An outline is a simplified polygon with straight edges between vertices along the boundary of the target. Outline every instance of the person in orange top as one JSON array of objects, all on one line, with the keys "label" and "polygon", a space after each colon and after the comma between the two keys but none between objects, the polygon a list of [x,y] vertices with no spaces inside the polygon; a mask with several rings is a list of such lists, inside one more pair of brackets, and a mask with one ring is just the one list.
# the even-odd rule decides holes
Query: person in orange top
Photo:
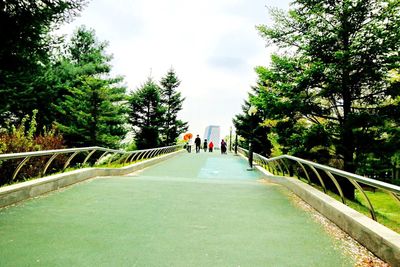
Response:
[{"label": "person in orange top", "polygon": [[212,141],[211,140],[208,146],[209,148],[209,152],[213,152],[213,149],[214,145]]}]

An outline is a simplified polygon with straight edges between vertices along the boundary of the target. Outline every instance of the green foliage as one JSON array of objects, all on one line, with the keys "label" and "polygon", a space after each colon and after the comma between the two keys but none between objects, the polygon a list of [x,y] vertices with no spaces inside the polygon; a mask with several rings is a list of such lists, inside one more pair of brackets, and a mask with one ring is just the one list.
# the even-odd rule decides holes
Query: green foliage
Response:
[{"label": "green foliage", "polygon": [[176,89],[180,84],[180,82],[176,75],[174,70],[170,69],[166,75],[166,76],[161,79],[161,99],[165,112],[163,120],[163,126],[161,130],[161,143],[163,146],[174,145],[179,135],[186,131],[187,131],[188,127],[187,123],[177,119],[178,113],[182,108],[182,104],[184,99],[181,95],[181,93],[176,91]]},{"label": "green foliage", "polygon": [[110,77],[110,63],[111,57],[105,53],[106,43],[97,41],[94,30],[89,30],[84,27],[80,27],[76,31],[67,48],[67,52],[59,61],[55,70],[60,74],[61,79],[57,80],[58,90],[62,94],[53,106],[57,112],[55,118],[57,125],[66,139],[68,145],[73,146],[87,146],[96,145],[110,147],[118,147],[121,139],[125,136],[126,132],[124,125],[126,121],[126,116],[127,108],[124,103],[126,87],[120,85],[123,79],[119,77],[115,78]]},{"label": "green foliage", "polygon": [[130,106],[129,121],[132,125],[135,136],[135,142],[138,149],[157,147],[161,143],[160,136],[160,129],[163,125],[163,114],[165,114],[165,108],[162,106],[160,88],[150,77],[140,88],[131,94],[128,100]]},{"label": "green foliage", "polygon": [[[257,95],[250,100],[260,110],[265,111],[265,123],[271,125],[283,152],[299,155],[320,161],[341,161],[344,169],[370,175],[374,164],[368,170],[364,167],[369,162],[380,161],[380,170],[374,174],[386,173],[391,159],[399,149],[398,137],[399,121],[399,100],[399,84],[397,76],[399,66],[400,8],[400,1],[372,0],[343,0],[338,2],[324,1],[297,0],[288,14],[276,9],[270,10],[275,23],[273,26],[261,25],[257,27],[260,33],[265,39],[268,45],[277,45],[281,50],[281,55],[274,55],[270,66],[255,68],[258,75]],[[352,188],[345,192],[351,198]]]},{"label": "green foliage", "polygon": [[124,146],[124,150],[127,151],[132,151],[137,150],[137,147],[135,142],[133,141],[129,143]]},{"label": "green foliage", "polygon": [[113,57],[105,53],[108,43],[97,40],[95,32],[93,29],[88,29],[84,26],[80,26],[75,32],[67,46],[66,58],[69,59],[71,63],[81,68],[80,72],[83,72],[88,75],[93,75],[103,73],[109,73],[111,69],[109,62]]},{"label": "green foliage", "polygon": [[118,147],[120,140],[125,136],[126,132],[124,127],[125,117],[125,106],[121,102],[125,97],[125,88],[117,87],[111,87],[107,80],[103,80],[93,77],[83,75],[80,87],[70,88],[69,93],[71,94],[65,96],[64,100],[56,107],[58,112],[62,115],[56,123],[61,132],[62,132],[70,145],[75,146],[90,146],[95,145],[109,147]]},{"label": "green foliage", "polygon": [[48,70],[51,59],[51,52],[57,41],[52,39],[49,34],[51,30],[57,27],[62,23],[70,20],[79,13],[86,2],[85,0],[56,0],[52,1],[0,1],[0,19],[1,23],[0,32],[2,39],[0,43],[0,126],[5,126],[6,122],[14,123],[15,121],[19,121],[28,113],[35,109],[39,110],[39,117],[45,114],[42,109],[45,102],[50,100],[53,93],[46,85],[46,81],[45,77]]},{"label": "green foliage", "polygon": [[[14,153],[55,149],[60,149],[65,147],[63,137],[53,128],[50,130],[43,129],[42,133],[38,133],[36,120],[37,110],[34,110],[32,116],[27,115],[22,119],[20,124],[16,126],[11,126],[9,131],[4,131],[0,133],[0,153]],[[28,164],[22,168],[20,172],[14,181],[20,181],[40,175],[40,171],[41,171],[48,158],[44,157],[35,157],[30,160]],[[11,182],[12,175],[21,160],[21,159],[17,160],[12,160],[0,161],[0,174],[1,172],[0,186]],[[52,168],[56,168],[62,164],[63,157],[59,156],[52,165]]]},{"label": "green foliage", "polygon": [[[0,153],[13,153],[38,150],[36,145],[35,147],[34,139],[34,135],[36,132],[36,120],[37,110],[34,110],[32,116],[26,115],[21,121],[20,125],[16,126],[12,125],[10,132],[3,132],[0,138],[2,146]],[[28,129],[25,127],[28,126]]]},{"label": "green foliage", "polygon": [[[253,115],[249,115],[248,112],[251,106],[249,101],[245,101],[245,103],[242,107],[243,113],[235,116],[233,123],[236,129],[237,134],[245,138],[246,141],[240,144],[246,148],[250,147],[249,146],[249,140],[251,140],[254,152],[269,156],[271,152],[272,145],[270,139],[269,141],[268,135],[270,132],[270,127],[263,124],[263,115],[261,111],[257,112]],[[249,96],[250,98],[255,97],[250,94]]]}]

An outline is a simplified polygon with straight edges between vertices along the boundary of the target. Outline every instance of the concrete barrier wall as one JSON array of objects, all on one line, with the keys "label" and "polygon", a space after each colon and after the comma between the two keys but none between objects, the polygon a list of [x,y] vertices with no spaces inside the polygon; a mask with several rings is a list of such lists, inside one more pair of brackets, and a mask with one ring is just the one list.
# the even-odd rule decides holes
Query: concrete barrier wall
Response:
[{"label": "concrete barrier wall", "polygon": [[53,191],[66,186],[92,178],[100,176],[118,176],[128,174],[133,172],[150,166],[170,158],[178,154],[183,152],[183,150],[179,151],[157,157],[140,162],[121,168],[87,168],[81,169],[37,179],[12,185],[3,187],[0,188],[0,208],[34,197]]},{"label": "concrete barrier wall", "polygon": [[307,184],[296,179],[280,176],[274,176],[258,165],[257,169],[264,173],[265,177],[275,183],[280,184],[286,187],[297,195],[323,215],[376,255],[393,266],[400,266],[400,234],[393,231],[349,207]]}]

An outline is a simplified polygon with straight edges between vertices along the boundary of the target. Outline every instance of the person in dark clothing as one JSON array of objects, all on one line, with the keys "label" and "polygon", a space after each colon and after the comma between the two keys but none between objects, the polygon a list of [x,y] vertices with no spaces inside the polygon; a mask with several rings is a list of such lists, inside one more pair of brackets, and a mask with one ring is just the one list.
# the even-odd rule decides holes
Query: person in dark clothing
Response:
[{"label": "person in dark clothing", "polygon": [[223,140],[225,139],[222,139],[221,144],[221,154],[226,154],[227,150],[227,143]]},{"label": "person in dark clothing", "polygon": [[196,149],[196,153],[199,153],[200,151],[201,140],[198,134],[195,140]]},{"label": "person in dark clothing", "polygon": [[207,144],[207,139],[204,139],[203,146],[204,152],[208,151],[207,150],[208,142]]}]

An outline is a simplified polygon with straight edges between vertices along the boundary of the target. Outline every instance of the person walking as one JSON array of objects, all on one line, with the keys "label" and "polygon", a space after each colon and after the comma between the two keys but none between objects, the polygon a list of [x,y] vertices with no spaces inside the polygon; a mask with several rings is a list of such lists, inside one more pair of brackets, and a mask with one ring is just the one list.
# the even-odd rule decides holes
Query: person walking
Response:
[{"label": "person walking", "polygon": [[227,152],[227,143],[223,140],[225,139],[222,139],[221,144],[221,154],[226,154]]},{"label": "person walking", "polygon": [[213,149],[214,145],[212,141],[211,140],[208,146],[209,148],[209,152],[213,152]]},{"label": "person walking", "polygon": [[204,139],[203,148],[205,153],[206,151],[207,153],[208,142],[207,144],[207,139]]},{"label": "person walking", "polygon": [[191,153],[192,141],[192,139],[190,138],[187,143],[187,149],[188,153]]},{"label": "person walking", "polygon": [[198,134],[195,140],[196,152],[197,153],[201,152],[200,151],[201,140]]}]

